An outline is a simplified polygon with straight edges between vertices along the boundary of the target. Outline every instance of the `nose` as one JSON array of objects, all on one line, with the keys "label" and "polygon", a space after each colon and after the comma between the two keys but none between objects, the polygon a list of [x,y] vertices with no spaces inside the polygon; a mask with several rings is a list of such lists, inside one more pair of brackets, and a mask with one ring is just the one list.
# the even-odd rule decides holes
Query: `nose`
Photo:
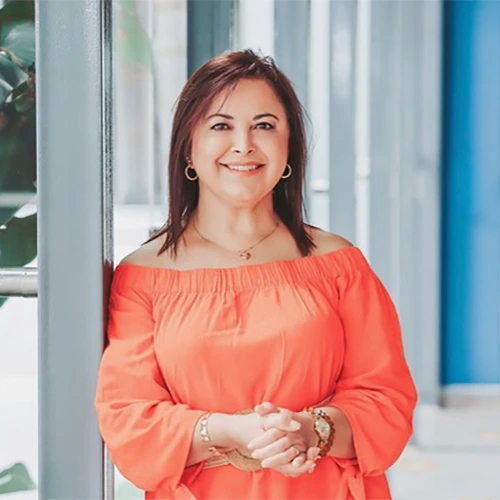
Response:
[{"label": "nose", "polygon": [[234,153],[239,153],[245,155],[255,152],[256,149],[253,143],[251,132],[247,130],[240,130],[234,132],[234,140],[232,149]]}]

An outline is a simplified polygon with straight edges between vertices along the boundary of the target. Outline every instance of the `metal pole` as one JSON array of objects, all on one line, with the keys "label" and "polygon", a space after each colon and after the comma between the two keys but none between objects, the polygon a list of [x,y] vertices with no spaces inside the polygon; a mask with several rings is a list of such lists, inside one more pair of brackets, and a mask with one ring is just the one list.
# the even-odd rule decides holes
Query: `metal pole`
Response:
[{"label": "metal pole", "polygon": [[0,271],[0,297],[13,297],[36,298],[38,293],[37,274],[37,268],[2,268]]},{"label": "metal pole", "polygon": [[36,0],[37,127],[39,291],[39,500],[61,500],[102,499],[104,495],[104,453],[94,408],[94,400],[98,369],[103,348],[107,295],[112,270],[111,191],[111,88],[110,84],[111,0]]}]

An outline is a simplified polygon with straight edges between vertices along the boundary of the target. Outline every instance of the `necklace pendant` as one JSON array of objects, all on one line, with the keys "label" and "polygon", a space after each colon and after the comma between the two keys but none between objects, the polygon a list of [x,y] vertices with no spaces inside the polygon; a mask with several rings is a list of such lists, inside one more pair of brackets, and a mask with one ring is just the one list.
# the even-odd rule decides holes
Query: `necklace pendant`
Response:
[{"label": "necklace pendant", "polygon": [[239,257],[244,260],[248,260],[250,257],[251,256],[249,252],[247,251],[242,251],[239,253]]}]

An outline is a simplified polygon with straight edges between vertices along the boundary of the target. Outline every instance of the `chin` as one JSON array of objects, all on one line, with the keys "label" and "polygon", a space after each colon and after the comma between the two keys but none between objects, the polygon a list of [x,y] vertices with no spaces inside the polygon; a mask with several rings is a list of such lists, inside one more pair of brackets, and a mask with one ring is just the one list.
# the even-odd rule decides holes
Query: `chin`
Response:
[{"label": "chin", "polygon": [[221,197],[226,202],[231,206],[237,208],[252,208],[256,206],[262,202],[266,197],[270,197],[272,200],[272,191],[268,193],[260,193],[258,194],[254,193],[250,195],[249,193],[227,193]]}]

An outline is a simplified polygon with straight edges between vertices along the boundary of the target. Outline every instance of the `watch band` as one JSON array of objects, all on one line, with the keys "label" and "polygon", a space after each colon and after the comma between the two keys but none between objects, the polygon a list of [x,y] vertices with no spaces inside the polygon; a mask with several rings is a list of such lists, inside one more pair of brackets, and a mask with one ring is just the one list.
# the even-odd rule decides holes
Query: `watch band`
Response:
[{"label": "watch band", "polygon": [[313,418],[314,430],[319,439],[318,444],[319,452],[319,456],[322,457],[326,456],[332,447],[335,437],[335,425],[331,417],[323,410],[318,408],[310,407],[305,409]]}]

